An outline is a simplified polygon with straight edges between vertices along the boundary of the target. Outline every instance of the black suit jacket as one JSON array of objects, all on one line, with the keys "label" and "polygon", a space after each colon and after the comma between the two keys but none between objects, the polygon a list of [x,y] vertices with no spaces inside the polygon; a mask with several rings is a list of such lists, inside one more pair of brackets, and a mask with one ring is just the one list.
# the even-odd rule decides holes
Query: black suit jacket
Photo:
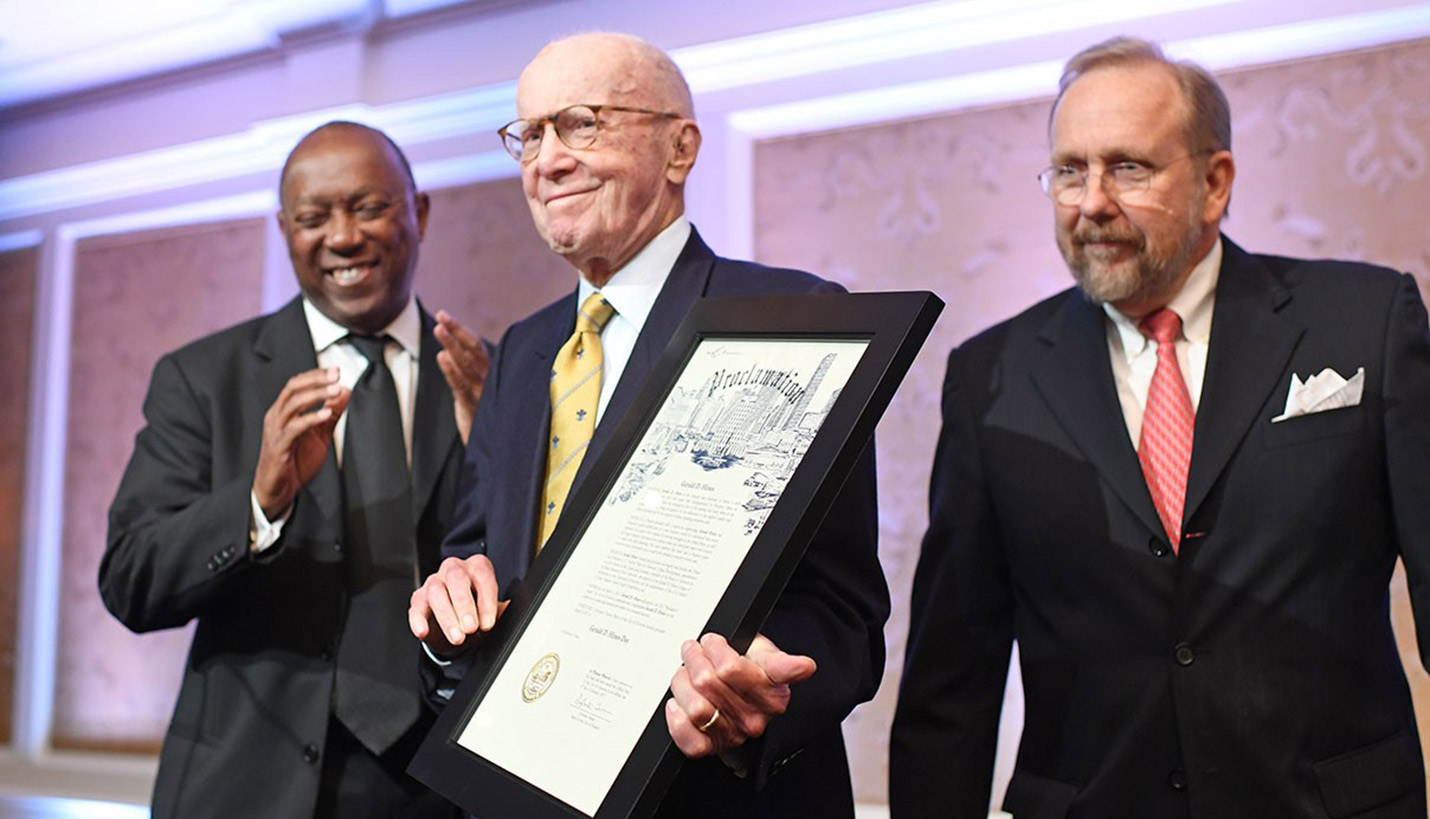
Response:
[{"label": "black suit jacket", "polygon": [[[781,650],[813,656],[820,668],[812,679],[794,686],[788,712],[771,722],[748,778],[738,779],[718,759],[687,763],[663,806],[663,815],[685,817],[730,817],[853,816],[852,792],[839,723],[855,705],[872,697],[882,674],[884,651],[882,628],[888,614],[888,596],[877,554],[877,515],[872,445],[858,464],[762,630]],[[464,557],[480,550],[492,559],[499,582],[505,585],[524,576],[533,555],[550,411],[547,374],[553,357],[574,330],[575,292],[513,326],[504,336],[483,393],[467,457],[458,517],[443,554]],[[575,479],[579,486],[692,304],[700,297],[839,291],[838,286],[804,273],[717,258],[693,232],[655,303]]]},{"label": "black suit jacket", "polygon": [[[1102,309],[1069,290],[982,334],[951,354],[943,400],[944,424],[933,471],[930,524],[915,579],[911,633],[891,747],[891,801],[895,818],[986,816],[999,712],[1011,642],[1017,639],[1026,701],[1022,743],[1003,807],[1020,819],[1047,817],[1425,817],[1424,771],[1409,691],[1391,631],[1387,587],[1397,556],[1405,560],[1423,646],[1430,626],[1430,348],[1424,308],[1414,279],[1363,265],[1251,256],[1225,239],[1206,372],[1196,424],[1180,557],[1169,552],[1115,394]],[[1364,366],[1364,395],[1360,405],[1272,423],[1285,407],[1292,373],[1306,379],[1329,366],[1347,378]]]},{"label": "black suit jacket", "polygon": [[[260,449],[263,415],[291,376],[318,366],[300,299],[281,310],[209,336],[163,357],[156,365],[144,408],[146,420],[110,511],[108,545],[99,570],[100,592],[108,609],[130,629],[140,633],[198,621],[176,709],[162,751],[153,802],[154,817],[312,817],[333,691],[334,652],[346,606],[340,540],[343,523],[341,482],[331,447],[322,470],[299,494],[279,542],[258,556],[249,555],[250,491]],[[412,467],[418,567],[424,576],[436,567],[442,537],[450,524],[462,454],[450,390],[437,366],[432,317],[424,312],[412,447]],[[401,618],[392,625],[406,635],[407,625]],[[414,660],[413,686],[420,685]]]}]

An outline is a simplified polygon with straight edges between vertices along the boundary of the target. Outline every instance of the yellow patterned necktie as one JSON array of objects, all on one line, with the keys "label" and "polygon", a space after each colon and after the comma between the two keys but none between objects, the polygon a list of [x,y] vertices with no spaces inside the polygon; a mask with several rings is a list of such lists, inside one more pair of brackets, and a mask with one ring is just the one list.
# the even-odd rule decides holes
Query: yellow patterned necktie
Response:
[{"label": "yellow patterned necktie", "polygon": [[577,316],[575,332],[556,355],[550,376],[551,419],[540,520],[540,532],[536,548],[538,553],[550,536],[563,509],[575,475],[594,432],[596,411],[600,396],[603,355],[600,340],[601,331],[616,311],[599,293],[593,293],[582,304]]}]

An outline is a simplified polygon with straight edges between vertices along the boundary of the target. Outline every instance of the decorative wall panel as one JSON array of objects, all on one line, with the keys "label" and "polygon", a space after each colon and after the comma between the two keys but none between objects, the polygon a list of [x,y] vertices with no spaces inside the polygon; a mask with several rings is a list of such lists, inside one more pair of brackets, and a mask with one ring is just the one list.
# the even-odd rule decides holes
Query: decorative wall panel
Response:
[{"label": "decorative wall panel", "polygon": [[432,192],[428,229],[421,248],[415,290],[428,310],[444,309],[495,344],[509,325],[576,287],[577,275],[573,267],[548,249],[536,232],[518,180],[514,178]]},{"label": "decorative wall panel", "polygon": [[104,549],[108,508],[142,422],[142,403],[153,367],[161,355],[211,332],[258,314],[262,289],[264,225],[260,219],[252,219],[82,240],[76,248],[69,384],[60,621],[53,743],[58,748],[157,751],[174,704],[191,628],[134,636],[110,616],[97,595],[97,568]]},{"label": "decorative wall panel", "polygon": [[17,638],[20,543],[22,536],[31,376],[38,253],[36,249],[24,249],[0,254],[0,351],[0,419],[0,746],[12,741]]}]

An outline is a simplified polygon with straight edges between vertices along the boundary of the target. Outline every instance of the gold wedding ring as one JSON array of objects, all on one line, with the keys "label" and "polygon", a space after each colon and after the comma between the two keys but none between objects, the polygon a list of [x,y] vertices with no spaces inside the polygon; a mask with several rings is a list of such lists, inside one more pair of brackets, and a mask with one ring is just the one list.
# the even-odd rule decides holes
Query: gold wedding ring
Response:
[{"label": "gold wedding ring", "polygon": [[703,724],[697,727],[697,730],[704,733],[720,718],[720,712],[717,706],[711,717]]}]

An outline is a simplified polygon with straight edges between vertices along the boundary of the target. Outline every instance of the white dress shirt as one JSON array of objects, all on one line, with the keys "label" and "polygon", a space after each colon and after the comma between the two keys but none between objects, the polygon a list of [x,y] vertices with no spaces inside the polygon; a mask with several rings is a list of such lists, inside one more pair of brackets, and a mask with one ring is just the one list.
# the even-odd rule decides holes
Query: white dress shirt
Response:
[{"label": "white dress shirt", "polygon": [[579,280],[577,302],[578,308],[591,293],[600,292],[617,311],[600,333],[603,361],[601,387],[596,418],[597,424],[602,417],[612,394],[633,352],[636,341],[675,262],[687,242],[692,230],[689,220],[683,215],[678,217],[655,237],[609,280],[599,291],[583,277]]},{"label": "white dress shirt", "polygon": [[[410,300],[394,320],[376,335],[388,335],[396,342],[385,345],[385,360],[392,374],[397,394],[408,461],[410,466],[414,411],[419,369],[418,365],[421,339],[421,318],[414,299]],[[340,385],[351,391],[370,363],[346,338],[350,331],[324,314],[305,298],[303,306],[318,365],[324,368],[338,368]],[[256,554],[275,544],[291,512],[291,506],[276,521],[269,521],[259,505],[255,494],[251,492],[252,522],[250,533],[250,550]],[[334,446],[338,464],[341,468],[346,419],[346,413],[338,419],[334,434]]]},{"label": "white dress shirt", "polygon": [[[1223,254],[1222,240],[1218,238],[1212,249],[1193,269],[1184,286],[1166,306],[1182,318],[1182,331],[1174,344],[1179,364],[1194,411],[1198,408],[1205,374],[1217,283]],[[1156,366],[1157,345],[1145,337],[1137,326],[1137,320],[1124,315],[1110,304],[1103,304],[1107,319],[1107,337],[1114,378],[1127,429],[1134,447],[1140,446],[1140,435],[1147,396]]]}]

